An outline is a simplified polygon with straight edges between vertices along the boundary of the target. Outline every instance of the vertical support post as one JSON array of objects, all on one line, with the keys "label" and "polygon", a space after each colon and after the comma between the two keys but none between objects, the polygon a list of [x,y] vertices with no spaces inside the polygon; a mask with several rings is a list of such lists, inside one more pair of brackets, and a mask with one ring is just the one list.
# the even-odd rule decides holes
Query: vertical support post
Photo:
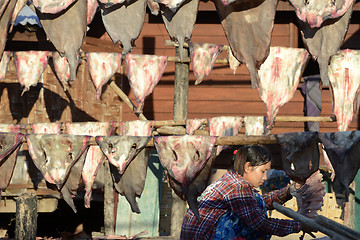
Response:
[{"label": "vertical support post", "polygon": [[33,193],[25,193],[21,195],[16,199],[16,214],[15,237],[16,240],[31,240],[36,239],[37,227],[37,196]]},{"label": "vertical support post", "polygon": [[[175,62],[175,71],[174,94],[174,120],[184,120],[187,118],[188,98],[189,74],[189,63],[179,62]],[[187,206],[185,201],[181,200],[172,190],[172,195],[173,199],[172,202],[171,225],[171,235],[178,239],[180,235],[182,222],[185,215]],[[188,48],[183,48],[183,57],[186,58],[189,56]],[[176,56],[180,56],[179,47],[176,47]]]},{"label": "vertical support post", "polygon": [[[187,118],[188,102],[188,97],[189,75],[189,63],[187,62],[176,62],[175,65],[175,70],[174,93],[174,114],[173,119],[176,120],[184,120]],[[188,58],[189,54],[188,48],[183,47],[183,58]],[[180,47],[176,47],[176,56],[180,57],[179,48]]]},{"label": "vertical support post", "polygon": [[[348,197],[349,197],[349,201],[345,203],[344,212],[344,225],[352,229],[354,229],[354,222],[355,204],[355,197],[353,193],[350,193]],[[353,181],[349,186],[349,188],[355,190],[355,182]]]},{"label": "vertical support post", "polygon": [[360,231],[360,195],[360,172],[358,171],[354,180],[355,184],[355,195],[354,218],[354,230],[359,231]]},{"label": "vertical support post", "polygon": [[104,225],[105,235],[114,235],[115,231],[114,227],[115,227],[114,203],[114,194],[112,178],[110,173],[110,169],[109,162],[105,160],[104,165]]}]

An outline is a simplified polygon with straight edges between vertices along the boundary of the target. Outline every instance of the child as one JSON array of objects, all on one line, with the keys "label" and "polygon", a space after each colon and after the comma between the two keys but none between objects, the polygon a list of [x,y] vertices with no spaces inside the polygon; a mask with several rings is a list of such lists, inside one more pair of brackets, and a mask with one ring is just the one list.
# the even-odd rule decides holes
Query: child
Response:
[{"label": "child", "polygon": [[189,208],[183,221],[180,239],[249,239],[253,240],[264,239],[270,239],[271,235],[284,236],[293,233],[298,233],[301,229],[301,224],[293,220],[284,220],[267,217],[267,209],[273,209],[273,201],[283,204],[292,197],[289,190],[290,184],[284,188],[267,193],[261,196],[256,189],[263,184],[266,179],[266,172],[271,168],[270,155],[265,148],[258,145],[244,146],[238,150],[234,158],[234,169],[228,171],[219,179],[207,187],[198,200],[200,220],[197,219]]}]

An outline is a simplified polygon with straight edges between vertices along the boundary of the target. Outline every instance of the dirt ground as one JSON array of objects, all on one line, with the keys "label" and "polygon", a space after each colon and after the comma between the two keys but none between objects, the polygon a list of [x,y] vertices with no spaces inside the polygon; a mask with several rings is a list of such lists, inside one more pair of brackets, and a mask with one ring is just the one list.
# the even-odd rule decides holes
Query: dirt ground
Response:
[{"label": "dirt ground", "polygon": [[[298,233],[300,234],[293,234],[283,237],[273,236],[272,235],[271,240],[299,240],[302,235],[302,234]],[[314,238],[307,234],[305,236],[303,239],[306,240],[317,239],[321,239],[327,236],[321,233],[315,233],[316,238]]]}]

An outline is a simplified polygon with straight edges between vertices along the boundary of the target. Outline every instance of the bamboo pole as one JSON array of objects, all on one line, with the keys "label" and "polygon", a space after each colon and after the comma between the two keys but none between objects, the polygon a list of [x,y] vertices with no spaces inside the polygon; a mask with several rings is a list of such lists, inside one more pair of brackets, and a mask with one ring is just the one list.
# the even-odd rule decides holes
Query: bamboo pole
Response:
[{"label": "bamboo pole", "polygon": [[[241,135],[237,136],[218,136],[214,145],[216,146],[219,145],[244,145],[263,144],[274,144],[278,143],[274,135],[258,136],[250,136]],[[152,138],[146,146],[149,147],[153,147],[154,145]]]},{"label": "bamboo pole", "polygon": [[140,120],[147,120],[143,113],[138,113],[136,112],[136,108],[135,106],[124,92],[118,87],[114,81],[110,80],[110,86],[115,92],[126,104],[134,113]]},{"label": "bamboo pole", "polygon": [[[174,42],[170,40],[165,40],[165,46],[173,46],[178,47],[179,45],[179,44]],[[226,50],[229,48],[229,45],[223,45],[223,49]],[[188,43],[185,42],[184,44],[185,45],[183,46],[188,48],[189,47]]]},{"label": "bamboo pole", "polygon": [[[334,116],[320,116],[316,117],[306,116],[278,116],[275,118],[275,122],[332,122],[336,121],[336,117]],[[155,121],[155,126],[160,126],[183,125],[187,124],[185,120],[163,120],[161,121]],[[208,120],[206,119],[204,123],[206,125],[208,124]]]},{"label": "bamboo pole", "polygon": [[[264,144],[275,144],[278,142],[277,141],[274,135],[258,136],[255,135],[253,136],[237,135],[239,136],[218,136],[216,140],[215,145],[243,145]],[[91,136],[89,143],[91,145],[97,145],[96,140],[95,142],[95,137]],[[146,146],[147,147],[154,147],[154,144],[152,138]],[[25,142],[27,142],[26,141],[25,137],[23,141]]]},{"label": "bamboo pole", "polygon": [[[167,58],[168,62],[178,62],[187,63],[191,62],[191,59],[188,57],[183,58],[183,60],[180,59],[180,57],[172,56],[170,56]],[[224,58],[222,59],[217,59],[216,58],[215,63],[220,64],[227,64],[229,63],[228,59]]]},{"label": "bamboo pole", "polygon": [[[277,144],[277,139],[276,141],[275,135],[264,135],[266,136],[258,135],[260,136],[255,135],[251,136],[242,135],[238,135],[236,136],[218,136],[216,140],[214,145],[216,146],[229,145],[244,145],[265,144]],[[98,145],[95,140],[95,136],[91,136],[89,140],[89,144],[90,146],[94,146]],[[145,147],[154,147],[154,143],[152,138]],[[23,143],[27,143],[26,138],[23,138]],[[197,134],[193,136],[200,135],[209,135],[207,134]],[[180,136],[185,134],[179,134]],[[204,132],[200,132],[200,133],[204,133],[205,131]]]},{"label": "bamboo pole", "polygon": [[[336,117],[334,116],[320,116],[316,117],[306,116],[278,116],[275,118],[275,122],[332,122],[336,121]],[[186,124],[186,120],[163,120],[159,121],[153,121],[155,122],[155,126],[159,127],[162,126],[179,126],[184,125]],[[205,125],[209,124],[207,118],[204,122]]]},{"label": "bamboo pole", "polygon": [[[159,134],[166,135],[185,135],[186,133],[185,129],[175,128],[168,128],[167,126],[186,126],[186,120],[164,120],[158,121],[152,120],[154,121],[154,125],[157,129],[156,130]],[[335,116],[318,117],[298,116],[280,116],[275,118],[275,122],[304,122],[308,121],[317,122],[333,122],[337,120]],[[23,127],[20,129],[25,131],[25,133],[31,133],[31,128],[30,124],[23,124]],[[194,135],[209,135],[209,130],[197,130]],[[61,129],[65,129],[65,124],[61,122]],[[146,120],[145,116],[141,118],[142,114],[138,117],[142,120]],[[208,120],[205,120],[204,125],[208,125]],[[116,126],[119,127],[119,123],[117,123]],[[124,94],[126,98],[128,97]],[[228,145],[230,144],[225,144]]]},{"label": "bamboo pole", "polygon": [[336,121],[336,117],[334,116],[323,117],[321,116],[316,117],[306,116],[278,116],[275,118],[275,122],[332,122]]},{"label": "bamboo pole", "polygon": [[[157,121],[153,120],[155,125],[153,126],[157,128],[156,130],[159,134],[168,135],[182,135],[186,134],[185,129],[173,128],[161,128],[168,126],[186,126],[186,120],[165,120]],[[337,120],[335,116],[318,117],[298,116],[280,116],[275,118],[275,122],[304,122],[308,121],[317,122],[333,122]],[[31,133],[31,129],[30,124],[22,124],[25,126],[21,129],[27,133]],[[209,135],[209,132],[206,130],[197,130],[194,135]],[[142,114],[138,117],[142,120],[147,120]],[[204,123],[205,126],[209,124],[207,118]],[[61,129],[65,129],[64,123],[61,124]],[[119,127],[119,123],[117,123],[117,127]],[[128,99],[126,95],[124,94],[126,97]],[[130,103],[131,105],[131,100]]]},{"label": "bamboo pole", "polygon": [[164,126],[182,126],[186,124],[186,121],[184,120],[164,120],[160,121],[154,121],[156,127],[157,125],[157,127]]},{"label": "bamboo pole", "polygon": [[[186,134],[186,130],[183,128],[171,128],[164,126],[166,127],[161,127],[155,130],[160,134],[165,135],[184,135]],[[209,131],[205,130],[196,130],[194,134],[195,135],[209,135]]]}]

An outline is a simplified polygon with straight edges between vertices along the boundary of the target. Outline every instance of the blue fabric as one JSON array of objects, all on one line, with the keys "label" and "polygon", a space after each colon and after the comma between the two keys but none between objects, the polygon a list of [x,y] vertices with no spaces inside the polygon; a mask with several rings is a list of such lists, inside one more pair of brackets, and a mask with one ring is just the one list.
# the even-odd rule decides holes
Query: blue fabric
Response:
[{"label": "blue fabric", "polygon": [[[219,220],[217,224],[216,229],[215,235],[213,239],[216,240],[224,240],[245,239],[254,240],[258,239],[262,239],[269,240],[271,236],[269,235],[264,235],[249,227],[240,221],[242,220],[231,211],[227,211]],[[255,198],[256,198],[260,208],[266,213],[267,213],[265,202],[261,195],[259,193],[255,193]]]},{"label": "blue fabric", "polygon": [[269,192],[286,187],[290,182],[290,178],[289,177],[284,170],[279,170],[271,169],[267,171],[267,181],[266,179],[261,187],[261,190],[264,192]]},{"label": "blue fabric", "polygon": [[[304,82],[301,87],[301,91],[304,96],[305,100],[304,111],[306,116],[319,116],[321,112],[322,109],[321,104],[321,97],[320,82],[321,80],[320,75],[314,75],[312,76],[304,77]],[[315,131],[319,132],[319,123],[317,122],[306,122],[307,130],[310,131]]]}]

